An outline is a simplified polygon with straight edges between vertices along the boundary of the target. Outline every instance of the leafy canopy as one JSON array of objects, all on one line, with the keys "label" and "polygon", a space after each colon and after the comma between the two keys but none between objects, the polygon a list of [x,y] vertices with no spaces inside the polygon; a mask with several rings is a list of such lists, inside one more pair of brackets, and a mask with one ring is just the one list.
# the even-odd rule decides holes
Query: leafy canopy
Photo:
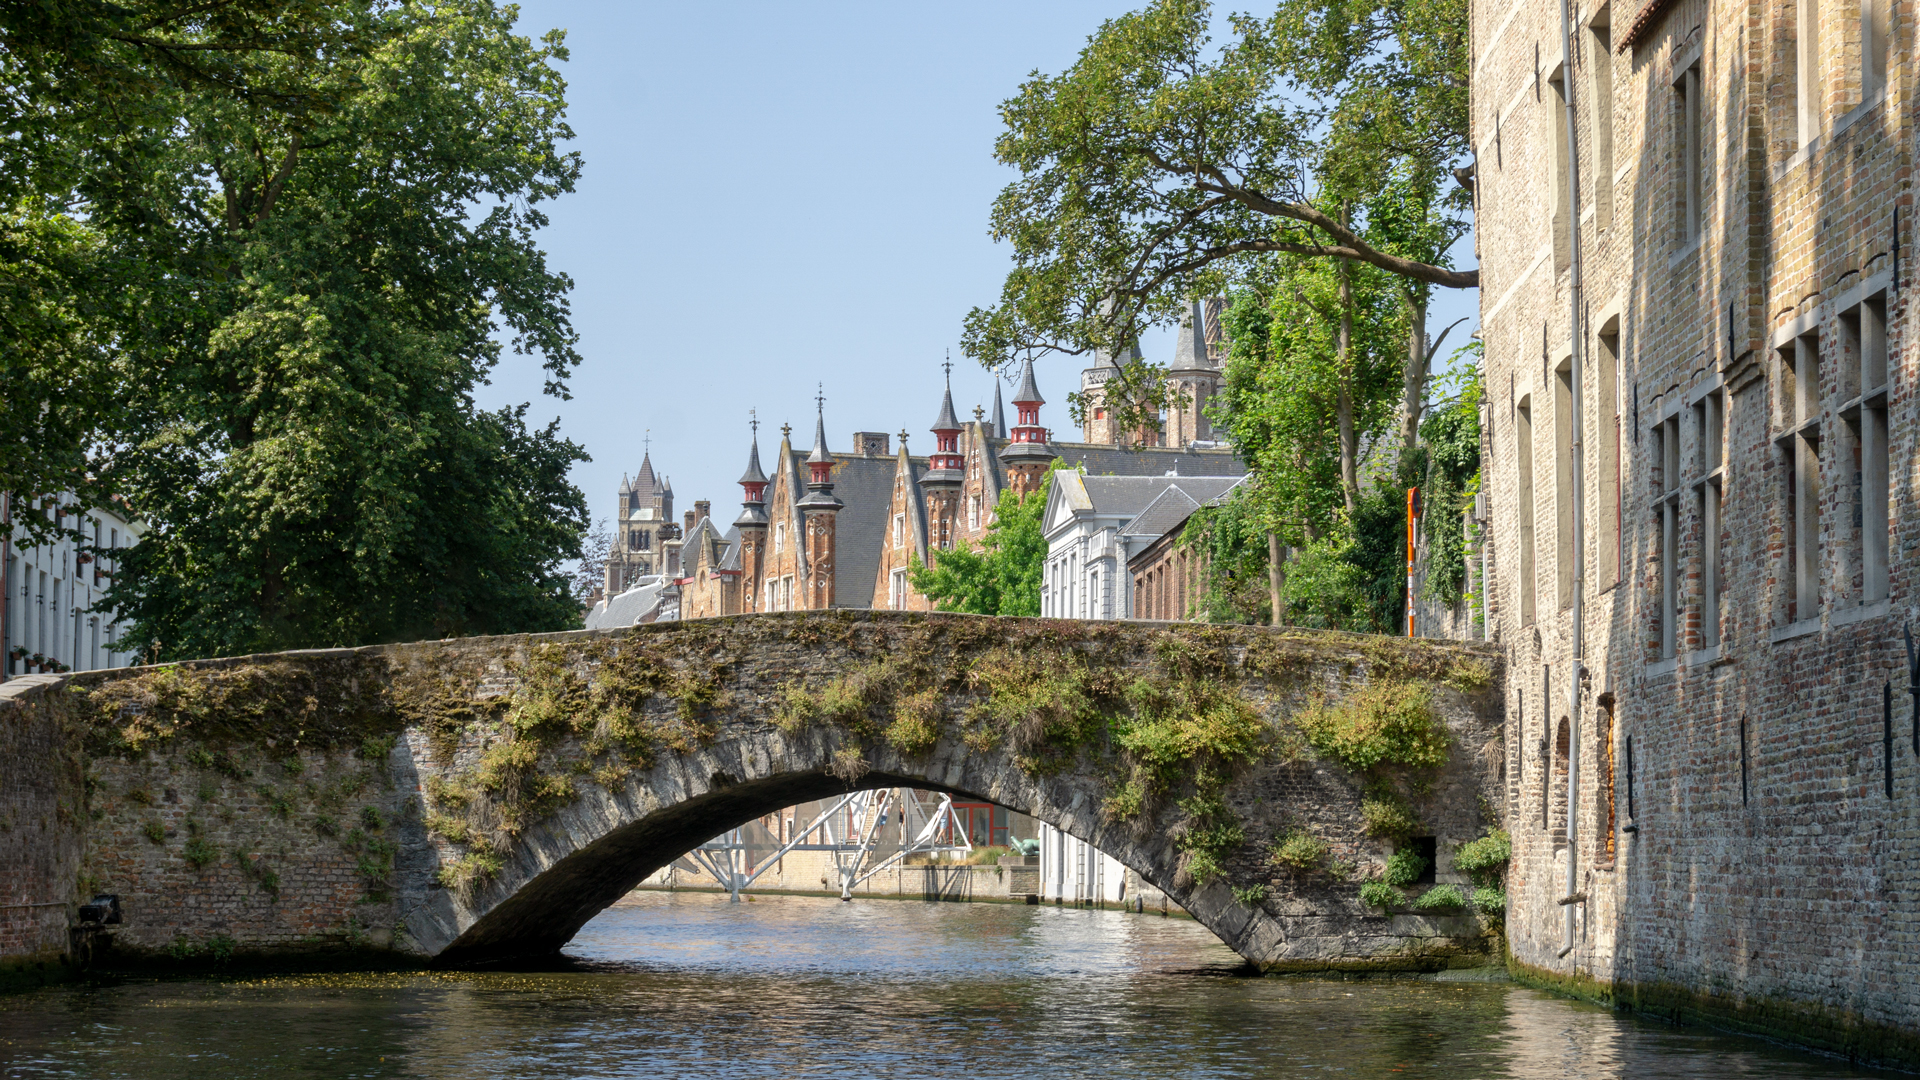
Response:
[{"label": "leafy canopy", "polygon": [[[509,347],[542,363],[557,396],[577,361],[563,275],[549,268],[535,240],[544,201],[572,190],[581,162],[566,151],[564,84],[552,65],[567,58],[558,33],[536,43],[511,32],[515,10],[482,0],[419,3],[223,2],[110,6],[78,1],[48,6],[48,27],[13,11],[0,20],[16,94],[7,122],[30,134],[33,153],[8,164],[19,249],[46,254],[9,263],[0,302],[37,315],[46,331],[8,355],[7,382],[46,395],[77,379],[94,395],[60,433],[72,436],[36,461],[10,428],[3,480],[17,496],[91,484],[124,497],[152,528],[123,562],[107,601],[132,618],[131,646],[158,658],[576,626],[561,560],[578,554],[586,508],[566,472],[585,455],[552,426],[529,428],[525,408],[482,412],[472,395]],[[111,286],[63,293],[91,272]]]},{"label": "leafy canopy", "polygon": [[[1214,46],[1209,5],[1199,0],[1156,0],[1144,9],[1103,23],[1072,67],[1056,77],[1036,73],[1001,107],[1005,126],[995,156],[1021,173],[995,200],[992,234],[1012,245],[1014,262],[997,306],[969,313],[962,345],[986,366],[1001,367],[1032,350],[1124,356],[1144,328],[1177,320],[1188,297],[1224,292],[1263,257],[1274,254],[1352,259],[1421,286],[1474,287],[1478,271],[1449,268],[1443,253],[1467,229],[1471,202],[1462,189],[1442,195],[1443,179],[1469,176],[1465,0],[1387,0],[1357,7],[1328,0],[1282,0],[1272,18],[1228,17],[1229,40]],[[1139,364],[1121,376],[1128,395],[1151,409],[1156,370]]]}]

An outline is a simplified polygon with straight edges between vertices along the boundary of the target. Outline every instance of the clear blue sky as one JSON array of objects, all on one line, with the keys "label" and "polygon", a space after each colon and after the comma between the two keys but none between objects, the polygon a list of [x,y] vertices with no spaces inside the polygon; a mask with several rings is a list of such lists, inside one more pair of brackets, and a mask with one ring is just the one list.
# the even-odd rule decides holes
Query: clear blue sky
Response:
[{"label": "clear blue sky", "polygon": [[[520,29],[533,37],[554,26],[568,30],[569,118],[586,168],[577,192],[547,206],[553,224],[541,235],[551,263],[575,279],[572,307],[583,359],[568,402],[542,397],[537,364],[509,358],[481,397],[488,407],[532,401],[529,420],[553,418],[594,457],[574,470],[595,521],[613,515],[620,476],[637,470],[649,430],[655,467],[672,477],[678,511],[710,498],[721,523],[735,517],[748,442],[748,409],[758,408],[764,448],[777,446],[781,422],[791,422],[796,443],[811,445],[815,384],[824,383],[829,448],[844,451],[854,430],[908,431],[915,452],[929,451],[945,353],[955,352],[955,404],[963,415],[992,400],[992,376],[957,354],[965,312],[996,299],[1010,256],[987,236],[991,200],[1012,175],[992,160],[998,108],[1031,70],[1062,71],[1102,21],[1139,5],[1116,2],[917,4],[677,4],[533,0],[522,3]],[[1046,423],[1064,434],[1072,428],[1064,403],[1083,361],[1052,357],[1038,366]],[[1472,293],[1443,297],[1433,329],[1473,311]],[[1143,342],[1151,359],[1170,355],[1169,336]]]}]

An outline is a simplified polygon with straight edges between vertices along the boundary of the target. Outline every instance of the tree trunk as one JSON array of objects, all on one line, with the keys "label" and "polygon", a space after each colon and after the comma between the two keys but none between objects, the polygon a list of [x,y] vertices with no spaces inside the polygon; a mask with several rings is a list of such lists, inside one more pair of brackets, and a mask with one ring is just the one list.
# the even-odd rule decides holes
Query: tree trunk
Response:
[{"label": "tree trunk", "polygon": [[1337,346],[1337,366],[1340,372],[1340,385],[1337,408],[1341,479],[1347,512],[1350,516],[1356,511],[1359,494],[1357,459],[1358,450],[1352,387],[1353,369],[1351,354],[1352,324],[1352,298],[1348,260],[1342,258],[1339,262],[1339,297],[1341,309]]},{"label": "tree trunk", "polygon": [[1267,536],[1269,564],[1269,583],[1272,613],[1270,623],[1275,626],[1286,625],[1284,614],[1284,605],[1282,597],[1285,583],[1285,560],[1289,550],[1281,544],[1278,534],[1270,532]]},{"label": "tree trunk", "polygon": [[1417,443],[1420,424],[1423,416],[1425,388],[1429,376],[1426,334],[1428,299],[1424,289],[1410,288],[1402,291],[1403,302],[1406,306],[1409,326],[1408,352],[1403,368],[1404,398],[1403,402],[1402,453],[1410,451]]}]

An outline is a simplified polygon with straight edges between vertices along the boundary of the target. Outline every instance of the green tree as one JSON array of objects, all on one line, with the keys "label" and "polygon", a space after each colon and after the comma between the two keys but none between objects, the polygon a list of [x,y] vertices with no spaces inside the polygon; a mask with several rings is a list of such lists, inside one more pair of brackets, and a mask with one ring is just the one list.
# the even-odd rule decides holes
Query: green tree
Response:
[{"label": "green tree", "polygon": [[1037,490],[1022,497],[1009,489],[1002,492],[995,508],[994,518],[978,547],[963,541],[951,550],[941,551],[931,568],[913,557],[908,575],[914,589],[934,602],[938,610],[987,615],[1038,616],[1041,610],[1041,589],[1047,546],[1042,530],[1043,515],[1057,462]]},{"label": "green tree", "polygon": [[[392,7],[359,0],[47,0],[0,6],[0,125],[9,150],[0,160],[0,322],[7,330],[0,365],[0,489],[20,503],[42,492],[63,491],[92,506],[111,497],[101,473],[126,448],[115,440],[120,404],[149,387],[115,346],[150,328],[155,313],[132,303],[133,282],[170,272],[176,253],[153,245],[135,255],[108,242],[113,222],[141,230],[183,209],[177,202],[147,200],[123,179],[139,176],[169,151],[183,121],[182,104],[189,100],[246,101],[255,109],[288,115],[324,113],[335,106],[343,86],[316,81],[311,74],[329,56],[361,50],[391,23],[375,9]],[[59,530],[53,520],[27,513],[15,519],[39,540]]]},{"label": "green tree", "polygon": [[[969,314],[963,342],[968,354],[994,368],[1033,350],[1123,355],[1144,328],[1180,318],[1186,297],[1227,291],[1266,256],[1281,253],[1367,265],[1423,286],[1409,293],[1424,312],[1424,286],[1474,287],[1479,274],[1446,266],[1444,252],[1467,229],[1471,203],[1463,188],[1442,194],[1442,179],[1469,177],[1465,0],[1384,0],[1356,7],[1325,0],[1283,0],[1268,21],[1239,15],[1226,20],[1232,38],[1214,47],[1209,5],[1198,0],[1156,0],[1143,10],[1103,23],[1070,69],[1056,77],[1035,73],[1001,109],[1007,129],[996,145],[996,158],[1021,172],[995,201],[992,235],[1013,245],[1014,263],[997,306]],[[1138,362],[1125,368],[1107,396],[1123,428],[1149,421],[1158,399],[1158,367]],[[1407,345],[1407,367],[1416,367],[1414,345]]]},{"label": "green tree", "polygon": [[363,44],[313,56],[264,53],[252,58],[280,94],[219,94],[153,67],[169,125],[139,129],[140,153],[99,160],[77,187],[112,259],[148,270],[126,286],[138,318],[114,342],[126,395],[105,480],[153,524],[108,598],[135,619],[132,634],[166,658],[492,632],[564,629],[579,621],[561,562],[578,555],[586,504],[565,474],[584,454],[551,426],[529,429],[524,408],[482,412],[472,394],[508,348],[540,359],[558,396],[577,357],[565,297],[570,281],[548,268],[534,238],[545,222],[540,203],[572,189],[581,163],[567,152],[561,37],[535,43],[512,33],[513,9],[484,0],[451,0],[433,5],[300,7],[295,14],[350,22],[322,34]]}]

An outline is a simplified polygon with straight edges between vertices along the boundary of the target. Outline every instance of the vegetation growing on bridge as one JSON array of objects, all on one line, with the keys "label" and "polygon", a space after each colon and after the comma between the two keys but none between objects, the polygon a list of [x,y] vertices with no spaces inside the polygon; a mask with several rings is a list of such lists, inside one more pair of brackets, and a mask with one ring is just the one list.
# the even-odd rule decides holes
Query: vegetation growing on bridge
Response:
[{"label": "vegetation growing on bridge", "polygon": [[[982,753],[1004,750],[1031,777],[1085,768],[1100,785],[1107,819],[1140,827],[1170,819],[1184,874],[1197,883],[1290,871],[1338,870],[1326,841],[1297,826],[1281,838],[1253,836],[1228,797],[1231,780],[1248,762],[1324,760],[1353,775],[1372,834],[1400,841],[1418,826],[1411,807],[1452,749],[1434,703],[1438,684],[1478,693],[1492,682],[1489,662],[1457,646],[1283,630],[1254,632],[1199,626],[1150,631],[1115,624],[922,618],[880,621],[854,612],[763,617],[774,633],[741,638],[720,621],[580,640],[510,645],[480,665],[429,648],[170,667],[97,681],[87,694],[96,750],[136,756],[186,735],[203,769],[239,781],[250,766],[274,771],[260,798],[281,817],[317,808],[311,827],[353,854],[374,896],[391,887],[393,843],[368,821],[338,820],[344,807],[298,770],[300,749],[342,749],[383,761],[404,729],[419,732],[438,769],[425,769],[426,828],[461,851],[439,872],[443,884],[465,891],[499,873],[515,838],[579,797],[583,783],[612,788],[671,754],[691,753],[717,734],[721,721],[765,718],[792,737],[820,728],[838,733],[828,771],[850,784],[871,768],[877,751],[920,757],[951,737]],[[737,674],[734,641],[854,658],[829,677],[759,686]]]}]

